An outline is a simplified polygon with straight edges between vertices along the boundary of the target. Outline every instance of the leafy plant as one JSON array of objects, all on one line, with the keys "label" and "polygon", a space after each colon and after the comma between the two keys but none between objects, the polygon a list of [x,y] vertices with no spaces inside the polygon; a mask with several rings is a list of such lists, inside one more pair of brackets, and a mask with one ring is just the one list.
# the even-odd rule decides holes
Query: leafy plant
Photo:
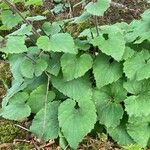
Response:
[{"label": "leafy plant", "polygon": [[[69,20],[63,20],[63,22],[56,22],[50,23],[45,21],[41,27],[37,29],[32,26],[31,19],[28,21],[29,16],[22,15],[13,7],[14,5],[6,0],[2,0],[12,9],[3,9],[1,16],[2,26],[11,31],[7,36],[3,37],[4,44],[0,48],[1,51],[7,54],[13,76],[12,87],[8,90],[7,94],[2,103],[1,116],[7,119],[21,121],[33,114],[34,118],[30,127],[30,131],[40,138],[46,141],[60,137],[60,145],[63,147],[69,145],[72,149],[77,149],[78,145],[87,134],[93,130],[96,122],[103,126],[108,134],[119,144],[125,146],[132,144],[137,144],[144,148],[150,145],[150,77],[150,10],[146,10],[141,16],[141,20],[135,20],[129,24],[123,22],[110,25],[99,26],[96,22],[95,27],[86,29],[80,33],[78,37],[73,37],[68,33],[64,31],[65,22]],[[109,7],[111,2],[108,0],[94,2],[96,3],[91,2],[87,4],[82,15],[76,18],[72,18],[70,23],[76,23],[87,20],[91,15],[95,15],[95,20],[98,16],[102,16]],[[32,16],[32,21],[42,20],[45,18]],[[39,5],[41,1],[36,4],[30,0],[24,5],[31,5],[29,4]],[[15,31],[16,26],[21,27]]]}]

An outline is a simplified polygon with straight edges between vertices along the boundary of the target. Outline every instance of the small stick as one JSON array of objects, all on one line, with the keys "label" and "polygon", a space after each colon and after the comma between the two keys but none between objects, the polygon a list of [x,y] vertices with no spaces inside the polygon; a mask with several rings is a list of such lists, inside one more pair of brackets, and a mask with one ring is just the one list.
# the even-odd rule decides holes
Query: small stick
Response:
[{"label": "small stick", "polygon": [[30,130],[20,125],[16,124],[14,124],[15,126],[20,128],[26,131],[30,132]]},{"label": "small stick", "polygon": [[40,35],[29,21],[27,20],[26,19],[16,7],[16,6],[9,1],[7,0],[1,0],[5,2],[3,3],[5,3],[10,7],[13,12],[18,14],[23,20],[23,21],[29,25],[32,25],[32,31],[34,35],[36,35],[40,36]]}]

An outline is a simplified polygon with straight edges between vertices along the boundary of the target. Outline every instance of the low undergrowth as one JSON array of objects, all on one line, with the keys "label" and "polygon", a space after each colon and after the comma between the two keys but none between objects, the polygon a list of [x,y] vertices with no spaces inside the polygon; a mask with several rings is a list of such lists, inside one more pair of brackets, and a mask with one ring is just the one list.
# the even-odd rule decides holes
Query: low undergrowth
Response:
[{"label": "low undergrowth", "polygon": [[[103,132],[113,139],[119,145],[125,147],[134,144],[141,148],[146,148],[150,146],[150,51],[150,9],[147,9],[141,16],[140,20],[134,20],[130,23],[123,22],[110,25],[99,26],[98,21],[98,16],[103,16],[105,11],[111,6],[117,6],[123,9],[129,9],[124,6],[107,0],[99,0],[95,2],[84,3],[84,9],[82,14],[76,18],[72,14],[70,3],[67,3],[62,9],[69,9],[69,19],[52,22],[48,21],[48,14],[57,12],[47,10],[41,15],[35,16],[31,16],[28,11],[20,12],[16,6],[18,2],[17,0],[11,2],[7,0],[3,0],[1,4],[1,25],[0,29],[8,31],[5,37],[0,36],[0,51],[4,53],[9,62],[13,78],[11,86],[2,102],[2,107],[0,113],[1,116],[6,119],[18,121],[29,119],[32,123],[29,130],[40,139],[44,141],[54,140],[55,139],[59,140],[59,145],[64,149],[77,149],[79,144],[87,134],[92,133],[96,136]],[[93,27],[87,25],[82,30],[78,30],[78,34],[68,33],[67,27],[70,25],[80,25],[89,22],[91,18],[94,20]],[[29,0],[21,4],[27,8],[29,7],[43,4],[40,0],[36,1]]]}]

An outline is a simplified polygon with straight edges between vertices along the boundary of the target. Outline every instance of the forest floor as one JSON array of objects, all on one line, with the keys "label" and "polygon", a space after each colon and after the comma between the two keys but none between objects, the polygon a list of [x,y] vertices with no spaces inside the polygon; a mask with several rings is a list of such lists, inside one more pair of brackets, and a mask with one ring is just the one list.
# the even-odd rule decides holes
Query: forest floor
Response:
[{"label": "forest floor", "polygon": [[[51,141],[47,143],[43,143],[38,139],[29,133],[26,129],[28,127],[29,123],[27,121],[22,123],[14,122],[5,120],[1,118],[0,119],[0,150],[27,150],[31,149],[44,150],[60,150],[60,148],[57,144],[57,142]],[[108,11],[105,13],[104,17],[99,17],[98,21],[100,25],[107,24],[112,24],[116,22],[119,22],[124,21],[129,23],[130,22],[134,19],[136,19],[140,18],[140,14],[145,10],[150,7],[144,0],[115,0],[113,1],[119,3],[127,7],[128,9],[117,7],[110,7]],[[115,150],[122,149],[117,144],[112,142],[106,135],[100,135],[101,138],[97,137],[97,138],[91,136],[87,136],[83,141],[79,147],[78,149],[81,150]],[[11,74],[9,69],[9,65],[6,61],[0,60],[0,101],[1,103],[2,99],[6,93],[7,86],[8,87],[9,87],[11,80]],[[76,15],[80,13],[81,8],[79,7],[74,8],[74,9],[72,13]],[[57,15],[57,19],[61,18],[66,17],[66,13],[65,12],[58,15]],[[72,0],[72,3],[76,3],[76,1]],[[23,128],[23,126],[26,127],[26,128]],[[4,34],[6,33],[2,33],[0,34]]]}]

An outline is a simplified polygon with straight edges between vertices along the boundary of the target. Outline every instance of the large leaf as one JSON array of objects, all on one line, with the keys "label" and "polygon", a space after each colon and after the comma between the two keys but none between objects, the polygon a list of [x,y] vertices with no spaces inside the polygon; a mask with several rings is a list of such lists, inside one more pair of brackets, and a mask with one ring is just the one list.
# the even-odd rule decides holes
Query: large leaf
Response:
[{"label": "large leaf", "polygon": [[99,28],[101,29],[100,31],[100,35],[96,37],[92,40],[92,44],[95,46],[99,46],[97,47],[104,53],[108,55],[113,57],[115,60],[120,61],[122,58],[125,51],[125,43],[126,43],[125,41],[123,32],[118,27],[114,25],[115,26],[106,26]]},{"label": "large leaf", "polygon": [[66,33],[60,33],[52,35],[50,39],[46,36],[43,36],[39,37],[38,41],[37,39],[37,46],[45,51],[63,52],[66,53],[76,54],[78,52],[75,49],[75,45],[73,39],[70,34]]},{"label": "large leaf", "polygon": [[136,78],[137,80],[141,80],[150,78],[150,63],[149,59],[150,57],[150,53],[147,51],[142,51],[140,52],[139,52],[134,55],[130,58],[125,61],[124,66],[124,71],[126,75],[129,79],[133,79]]},{"label": "large leaf", "polygon": [[79,57],[75,55],[71,54],[64,54],[61,58],[61,63],[63,75],[64,79],[68,81],[71,80],[75,79],[84,75],[92,66],[93,61],[91,56],[87,54],[84,54]]},{"label": "large leaf", "polygon": [[130,115],[128,116],[132,116],[132,115],[136,117],[143,116],[143,117],[146,116],[150,115],[150,93],[143,93],[140,95],[136,96],[132,96],[128,97],[125,101],[125,108],[127,112]]},{"label": "large leaf", "polygon": [[88,3],[86,7],[84,8],[88,11],[87,12],[93,15],[99,16],[103,16],[105,11],[109,8],[110,4],[109,4],[111,0],[98,0],[98,1],[94,3],[95,2],[92,2]]},{"label": "large leaf", "polygon": [[87,80],[84,76],[84,78],[80,78],[69,81],[65,81],[60,75],[58,77],[54,77],[53,75],[52,80],[52,85],[61,92],[65,95],[69,97],[75,99],[73,100],[81,101],[90,100],[92,96],[92,92],[90,82],[89,84],[88,78]]},{"label": "large leaf", "polygon": [[122,119],[123,114],[123,110],[122,106],[118,103],[115,102],[115,97],[113,98],[112,96],[111,98],[111,93],[109,93],[110,95],[107,95],[109,94],[103,91],[97,90],[96,90],[94,91],[93,92],[93,100],[95,103],[98,115],[98,119],[100,123],[105,125],[108,128],[112,127],[114,128],[120,124],[120,119]]},{"label": "large leaf", "polygon": [[61,128],[63,133],[69,144],[72,148],[76,149],[79,143],[80,142],[81,142],[85,135],[86,136],[94,127],[95,122],[96,124],[96,112],[94,104],[90,101],[88,100],[84,102],[86,103],[79,103],[79,108],[76,108],[76,102],[70,99],[68,99],[60,105],[59,109],[59,113],[58,117],[59,121],[59,125]]},{"label": "large leaf", "polygon": [[48,141],[50,139],[54,139],[58,137],[59,126],[58,121],[58,110],[59,102],[51,102],[47,105],[48,106],[44,108],[39,111],[34,118],[32,124],[30,128],[31,131],[40,138],[46,140],[44,141]]},{"label": "large leaf", "polygon": [[137,144],[144,148],[146,147],[149,141],[150,137],[150,128],[149,123],[142,123],[142,122],[139,124],[128,124],[127,129],[127,130],[129,134],[134,140]]},{"label": "large leaf", "polygon": [[94,61],[93,71],[96,82],[97,87],[100,88],[104,86],[114,82],[118,80],[122,75],[123,71],[122,73],[122,65],[119,63],[115,61],[114,60],[111,64],[109,61],[110,61],[110,58],[102,54],[98,56],[97,55],[95,62]]}]

